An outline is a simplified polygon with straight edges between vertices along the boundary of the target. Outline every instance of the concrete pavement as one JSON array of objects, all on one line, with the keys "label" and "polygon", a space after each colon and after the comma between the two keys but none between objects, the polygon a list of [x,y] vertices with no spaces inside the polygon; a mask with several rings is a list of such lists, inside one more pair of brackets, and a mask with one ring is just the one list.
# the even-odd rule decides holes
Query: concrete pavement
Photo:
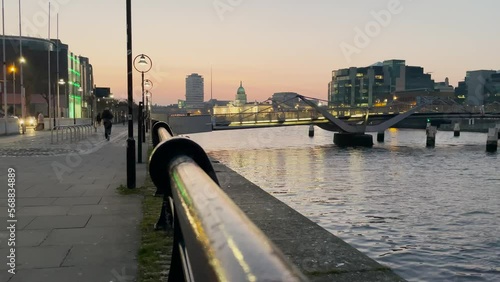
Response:
[{"label": "concrete pavement", "polygon": [[[126,150],[127,126],[114,125],[110,142],[104,139],[102,127],[98,132],[75,144],[71,144],[67,141],[54,144],[50,143],[50,131],[28,133],[23,136],[0,137],[0,182],[3,188],[0,194],[0,225],[5,226],[0,229],[0,281],[18,282],[23,281],[135,281],[137,270],[136,254],[140,243],[141,197],[132,195],[126,196],[119,195],[115,189],[121,185],[126,185]],[[16,191],[15,204],[15,256],[16,264],[15,275],[8,273],[7,257],[10,253],[9,239],[13,236],[7,228],[10,224],[8,214],[8,168],[15,168],[15,187]],[[146,164],[137,164],[137,186],[142,186],[146,176]]]}]

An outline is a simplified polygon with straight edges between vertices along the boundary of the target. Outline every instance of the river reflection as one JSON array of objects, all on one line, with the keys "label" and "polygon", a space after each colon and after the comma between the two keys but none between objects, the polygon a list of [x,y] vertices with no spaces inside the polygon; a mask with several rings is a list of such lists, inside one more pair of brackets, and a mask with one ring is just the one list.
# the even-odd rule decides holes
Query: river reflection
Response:
[{"label": "river reflection", "polygon": [[307,126],[225,131],[190,135],[191,137],[216,158],[282,201],[376,260],[390,267],[407,280],[416,281],[500,281],[500,160],[497,154],[485,153],[486,134],[462,132],[459,138],[453,137],[453,132],[438,132],[435,149],[425,148],[425,132],[420,130],[386,130],[386,141],[371,148],[359,148],[341,149],[332,144],[333,133],[317,129],[315,138],[307,138]]}]

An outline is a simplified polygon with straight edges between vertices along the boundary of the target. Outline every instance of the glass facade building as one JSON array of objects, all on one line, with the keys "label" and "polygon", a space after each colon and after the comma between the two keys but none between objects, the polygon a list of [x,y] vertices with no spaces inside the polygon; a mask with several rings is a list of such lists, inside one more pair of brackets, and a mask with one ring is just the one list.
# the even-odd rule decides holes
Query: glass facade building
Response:
[{"label": "glass facade building", "polygon": [[467,71],[466,76],[464,81],[460,82],[455,90],[455,95],[459,101],[470,105],[477,106],[495,102],[500,102],[500,71],[488,70],[478,70],[474,71]]},{"label": "glass facade building", "polygon": [[372,106],[385,101],[393,99],[393,92],[400,91],[422,89],[434,89],[434,83],[429,74],[424,74],[422,67],[405,66],[405,60],[387,60],[382,63],[378,63],[365,67],[353,67],[342,69],[332,71],[332,79],[328,87],[328,95],[329,105],[334,106]]},{"label": "glass facade building", "polygon": [[[22,41],[23,73],[23,79],[25,91],[26,115],[35,115],[38,111],[48,116],[49,92],[49,86],[52,99],[54,115],[56,110],[57,94],[59,90],[59,101],[62,117],[76,118],[87,117],[86,98],[85,91],[79,91],[83,81],[93,85],[92,68],[87,58],[76,56],[69,51],[69,46],[56,39],[49,40],[40,38],[26,37],[12,36],[5,36],[6,48],[7,82],[8,107],[19,116],[21,112],[21,98],[20,45]],[[64,85],[58,84],[58,78],[65,81]],[[82,60],[88,68],[84,71],[82,67]],[[50,53],[50,81],[49,78],[49,51]],[[0,77],[3,77],[3,70],[0,70]],[[91,92],[91,86],[86,92]]]}]

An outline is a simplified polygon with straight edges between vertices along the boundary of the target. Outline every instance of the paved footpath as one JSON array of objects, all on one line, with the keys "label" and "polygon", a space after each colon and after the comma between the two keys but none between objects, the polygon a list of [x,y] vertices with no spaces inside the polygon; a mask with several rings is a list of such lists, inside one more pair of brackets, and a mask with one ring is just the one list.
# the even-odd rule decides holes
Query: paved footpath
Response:
[{"label": "paved footpath", "polygon": [[[116,188],[121,185],[126,185],[126,149],[127,127],[122,125],[114,125],[111,141],[104,140],[103,129],[76,144],[70,144],[66,141],[51,145],[50,131],[38,132],[29,132],[25,135],[0,137],[0,282],[68,281],[72,282],[87,281],[123,282],[136,280],[137,270],[136,254],[140,243],[139,223],[142,217],[141,196],[122,196],[117,193]],[[13,236],[7,228],[10,224],[8,216],[8,168],[15,168],[16,207],[15,212],[15,276],[9,273],[8,257],[10,253],[9,239]],[[146,174],[146,164],[137,164],[137,186],[143,185]]]}]

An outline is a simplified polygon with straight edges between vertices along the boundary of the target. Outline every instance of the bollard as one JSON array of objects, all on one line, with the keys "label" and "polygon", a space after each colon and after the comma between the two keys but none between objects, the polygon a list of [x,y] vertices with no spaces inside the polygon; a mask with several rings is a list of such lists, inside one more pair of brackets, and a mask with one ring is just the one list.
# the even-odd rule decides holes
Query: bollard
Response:
[{"label": "bollard", "polygon": [[489,152],[495,152],[497,151],[498,141],[498,128],[494,127],[496,128],[489,128],[488,134],[487,136],[486,151]]},{"label": "bollard", "polygon": [[308,134],[309,132],[309,137],[314,137],[314,126],[312,123],[309,127],[309,129]]},{"label": "bollard", "polygon": [[427,134],[426,142],[426,146],[429,147],[434,147],[435,145],[435,140],[437,131],[437,127],[433,126],[429,126],[426,130],[426,136]]},{"label": "bollard", "polygon": [[459,137],[460,135],[460,123],[458,122],[454,124],[454,137]]},{"label": "bollard", "polygon": [[378,132],[377,135],[377,142],[384,142],[385,138],[385,133],[383,130],[382,132]]}]

